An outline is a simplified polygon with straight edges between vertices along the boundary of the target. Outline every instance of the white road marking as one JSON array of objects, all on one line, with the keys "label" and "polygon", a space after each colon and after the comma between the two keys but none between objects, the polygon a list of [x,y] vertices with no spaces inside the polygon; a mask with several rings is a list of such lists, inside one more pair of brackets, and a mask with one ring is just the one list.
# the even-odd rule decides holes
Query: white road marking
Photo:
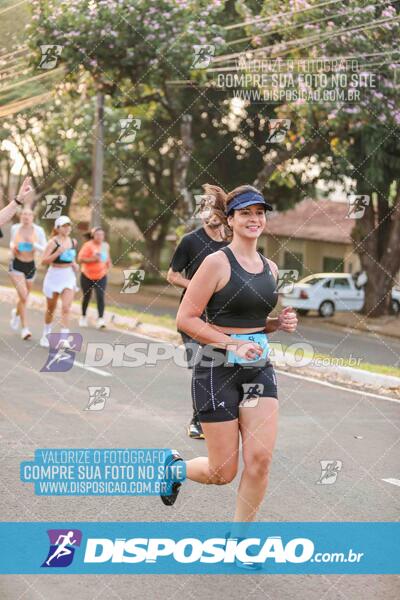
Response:
[{"label": "white road marking", "polygon": [[79,367],[94,373],[101,375],[105,377],[109,377],[113,375],[110,373],[94,367],[90,367],[85,365],[85,364],[75,360],[73,364]]},{"label": "white road marking", "polygon": [[388,478],[386,479],[382,479],[382,481],[395,485],[400,487],[400,480],[398,479],[392,478]]},{"label": "white road marking", "polygon": [[336,389],[340,389],[350,393],[367,396],[392,402],[400,404],[400,400],[393,398],[359,390],[355,390],[342,386],[328,382],[323,381],[319,379],[314,379],[314,378],[301,375],[289,373],[286,371],[282,371],[278,369],[275,369],[278,373],[289,377],[296,378],[312,382],[317,384],[322,385]]}]

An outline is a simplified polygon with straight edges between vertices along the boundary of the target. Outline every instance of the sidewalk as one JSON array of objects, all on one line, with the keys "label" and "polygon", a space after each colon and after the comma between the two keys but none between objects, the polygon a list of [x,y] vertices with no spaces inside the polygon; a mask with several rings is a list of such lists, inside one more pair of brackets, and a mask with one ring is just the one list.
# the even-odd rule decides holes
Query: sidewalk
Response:
[{"label": "sidewalk", "polygon": [[[341,312],[336,314],[331,318],[324,319],[324,323],[329,323],[334,326],[343,329],[353,329],[370,333],[398,338],[400,338],[400,316],[389,315],[371,319],[360,313]],[[318,317],[307,317],[305,321],[316,319],[321,319]]]}]

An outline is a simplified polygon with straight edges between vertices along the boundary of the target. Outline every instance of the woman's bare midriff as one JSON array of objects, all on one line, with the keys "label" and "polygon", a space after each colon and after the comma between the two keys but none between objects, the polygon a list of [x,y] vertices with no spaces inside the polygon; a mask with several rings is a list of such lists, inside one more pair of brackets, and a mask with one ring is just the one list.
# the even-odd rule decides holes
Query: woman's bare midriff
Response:
[{"label": "woman's bare midriff", "polygon": [[15,258],[16,258],[22,262],[27,263],[32,262],[34,259],[34,253],[30,251],[20,251],[16,254]]},{"label": "woman's bare midriff", "polygon": [[54,264],[50,265],[56,268],[62,268],[71,267],[72,265],[72,263],[68,263],[63,265],[59,264],[55,263],[57,264],[52,263]]},{"label": "woman's bare midriff", "polygon": [[209,323],[210,326],[218,332],[227,334],[236,333],[241,334],[260,332],[266,326],[262,327],[262,326],[251,328],[226,327],[218,326]]}]

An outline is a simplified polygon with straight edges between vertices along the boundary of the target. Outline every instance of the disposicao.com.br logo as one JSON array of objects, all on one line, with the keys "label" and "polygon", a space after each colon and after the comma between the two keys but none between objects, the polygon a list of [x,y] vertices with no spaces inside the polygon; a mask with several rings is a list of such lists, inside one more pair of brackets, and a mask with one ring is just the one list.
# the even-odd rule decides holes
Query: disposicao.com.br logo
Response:
[{"label": "disposicao.com.br logo", "polygon": [[[176,540],[169,538],[138,538],[124,539],[88,538],[84,558],[84,563],[103,563],[111,561],[113,563],[155,563],[168,557],[178,563],[233,563],[237,560],[264,563],[267,559],[271,559],[278,563],[300,563],[309,561],[314,553],[314,543],[308,538],[295,538],[284,544],[280,536],[272,536],[263,541],[259,538],[228,538],[216,537],[203,540],[193,537]],[[252,547],[251,556],[246,553]]]}]

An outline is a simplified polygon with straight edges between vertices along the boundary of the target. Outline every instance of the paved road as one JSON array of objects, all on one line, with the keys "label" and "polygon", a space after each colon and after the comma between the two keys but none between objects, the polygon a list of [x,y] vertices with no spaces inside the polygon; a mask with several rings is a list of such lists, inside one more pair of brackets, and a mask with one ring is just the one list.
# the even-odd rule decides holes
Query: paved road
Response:
[{"label": "paved road", "polygon": [[[359,360],[363,362],[400,367],[400,339],[376,334],[339,329],[328,324],[318,317],[302,317],[297,332],[294,338],[281,333],[274,335],[273,339],[287,345],[291,341],[306,342],[312,346],[314,352],[336,357]],[[166,284],[165,289],[155,296],[153,291],[142,287],[137,294],[120,294],[120,286],[109,285],[107,292],[107,302],[125,308],[133,308],[146,314],[161,315],[168,315],[175,318],[179,300],[170,295],[170,286]],[[0,285],[6,285],[10,284],[4,265],[0,265]],[[42,273],[35,283],[35,289],[40,290]]]},{"label": "paved road", "polygon": [[[7,326],[9,310],[3,308],[0,314],[0,370],[2,396],[0,414],[1,491],[0,496],[2,520],[109,521],[137,520],[142,521],[225,521],[232,513],[238,480],[227,486],[211,487],[186,482],[174,508],[165,508],[157,497],[137,498],[71,498],[34,496],[31,485],[19,483],[19,465],[21,460],[32,458],[34,449],[40,447],[174,447],[189,459],[205,452],[205,442],[188,440],[184,431],[191,409],[188,371],[169,360],[148,368],[102,367],[112,377],[105,377],[77,366],[65,374],[40,374],[47,352],[37,345],[41,318],[38,312],[33,328],[34,340],[23,343]],[[259,514],[260,521],[388,521],[398,519],[400,507],[400,488],[381,480],[400,477],[398,459],[400,420],[398,403],[328,387],[279,373],[281,415],[279,434],[267,497]],[[390,600],[398,598],[399,580],[392,576],[234,576],[172,576],[117,576],[51,576],[51,582],[46,576],[3,576],[0,580],[0,598],[6,600],[89,599],[155,599],[172,600],[178,597],[240,600],[244,598],[291,600],[296,597],[317,600],[372,598]],[[144,338],[113,331],[84,330],[84,347],[77,360],[83,363],[87,342],[131,343]],[[102,412],[85,411],[89,385],[110,385],[111,396]],[[344,461],[335,485],[316,485],[320,472],[319,460],[334,459]]]}]

